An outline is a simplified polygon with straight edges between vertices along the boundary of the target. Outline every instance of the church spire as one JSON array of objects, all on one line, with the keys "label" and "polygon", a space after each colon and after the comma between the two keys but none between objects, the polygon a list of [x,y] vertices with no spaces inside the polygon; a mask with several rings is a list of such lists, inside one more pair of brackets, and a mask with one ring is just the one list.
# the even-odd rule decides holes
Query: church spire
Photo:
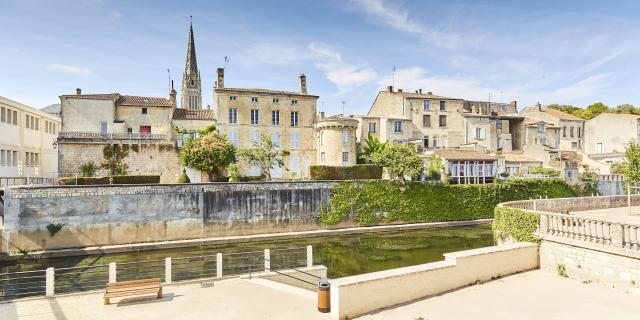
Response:
[{"label": "church spire", "polygon": [[194,109],[201,109],[202,105],[201,84],[201,80],[197,65],[192,21],[190,21],[189,34],[185,67],[182,81],[181,104],[181,108]]},{"label": "church spire", "polygon": [[190,24],[189,35],[186,60],[185,71],[186,74],[197,74],[198,72],[197,66],[195,46],[195,42],[193,32],[192,20],[192,16],[190,16]]}]

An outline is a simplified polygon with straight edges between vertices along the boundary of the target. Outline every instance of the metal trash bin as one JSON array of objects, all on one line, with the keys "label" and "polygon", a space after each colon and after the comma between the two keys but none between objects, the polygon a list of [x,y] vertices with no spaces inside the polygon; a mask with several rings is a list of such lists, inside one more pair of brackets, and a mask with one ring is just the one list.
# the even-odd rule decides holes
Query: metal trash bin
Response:
[{"label": "metal trash bin", "polygon": [[324,313],[330,313],[330,282],[326,279],[320,279],[318,282],[318,311]]}]

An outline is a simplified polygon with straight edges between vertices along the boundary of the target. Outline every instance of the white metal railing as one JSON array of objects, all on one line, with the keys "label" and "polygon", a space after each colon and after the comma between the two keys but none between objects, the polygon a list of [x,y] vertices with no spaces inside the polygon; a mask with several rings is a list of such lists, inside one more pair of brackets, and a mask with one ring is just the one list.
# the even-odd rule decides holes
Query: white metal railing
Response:
[{"label": "white metal railing", "polygon": [[52,185],[56,184],[56,179],[48,177],[28,177],[25,176],[21,177],[0,177],[0,187],[10,186],[29,185]]},{"label": "white metal railing", "polygon": [[167,139],[167,135],[163,134],[148,134],[126,133],[109,133],[93,132],[70,131],[66,132],[59,132],[58,137],[65,139],[91,139],[114,140],[163,140]]},{"label": "white metal railing", "polygon": [[127,262],[112,262],[108,264],[56,268],[52,267],[42,270],[0,273],[0,301],[33,296],[51,296],[58,294],[104,289],[107,283],[139,279],[160,278],[166,285],[174,282],[200,279],[228,277],[267,271],[273,271],[313,266],[313,251],[312,246],[297,248],[275,249],[267,249],[260,251],[229,253],[221,253],[182,257],[167,257],[162,259]]}]

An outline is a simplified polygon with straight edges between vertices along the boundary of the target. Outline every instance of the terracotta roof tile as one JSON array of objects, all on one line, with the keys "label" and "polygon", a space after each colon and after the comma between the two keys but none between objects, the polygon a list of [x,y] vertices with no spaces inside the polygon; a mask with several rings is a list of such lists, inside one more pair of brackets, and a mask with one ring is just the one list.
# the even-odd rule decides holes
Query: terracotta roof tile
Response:
[{"label": "terracotta roof tile", "polygon": [[508,162],[538,162],[542,163],[542,161],[532,157],[523,154],[519,154],[515,153],[517,154],[504,154],[505,161]]},{"label": "terracotta roof tile", "polygon": [[79,95],[75,94],[69,95],[63,95],[60,97],[67,97],[79,99],[92,99],[107,100],[111,100],[115,99],[121,95],[117,93],[108,93],[106,94],[83,94]]},{"label": "terracotta roof tile", "polygon": [[171,100],[165,98],[151,97],[133,96],[129,96],[125,95],[120,97],[116,103],[118,105],[144,106],[173,106]]},{"label": "terracotta roof tile", "polygon": [[215,120],[215,116],[213,110],[188,109],[178,108],[174,110],[173,117],[174,120]]}]

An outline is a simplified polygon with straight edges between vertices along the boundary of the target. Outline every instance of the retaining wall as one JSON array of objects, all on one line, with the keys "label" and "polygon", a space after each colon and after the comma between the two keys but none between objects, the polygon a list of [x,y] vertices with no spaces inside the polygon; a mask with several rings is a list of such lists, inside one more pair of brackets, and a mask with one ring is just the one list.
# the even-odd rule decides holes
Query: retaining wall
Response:
[{"label": "retaining wall", "polygon": [[[334,182],[275,183],[236,183],[126,186],[122,185],[94,186],[10,187],[5,190],[4,223],[2,234],[2,252],[14,252],[20,249],[35,250],[86,247],[121,244],[266,233],[314,230],[322,227],[316,220],[318,209],[329,201],[330,190]],[[51,236],[47,228],[48,224],[63,224],[62,229]]]}]

